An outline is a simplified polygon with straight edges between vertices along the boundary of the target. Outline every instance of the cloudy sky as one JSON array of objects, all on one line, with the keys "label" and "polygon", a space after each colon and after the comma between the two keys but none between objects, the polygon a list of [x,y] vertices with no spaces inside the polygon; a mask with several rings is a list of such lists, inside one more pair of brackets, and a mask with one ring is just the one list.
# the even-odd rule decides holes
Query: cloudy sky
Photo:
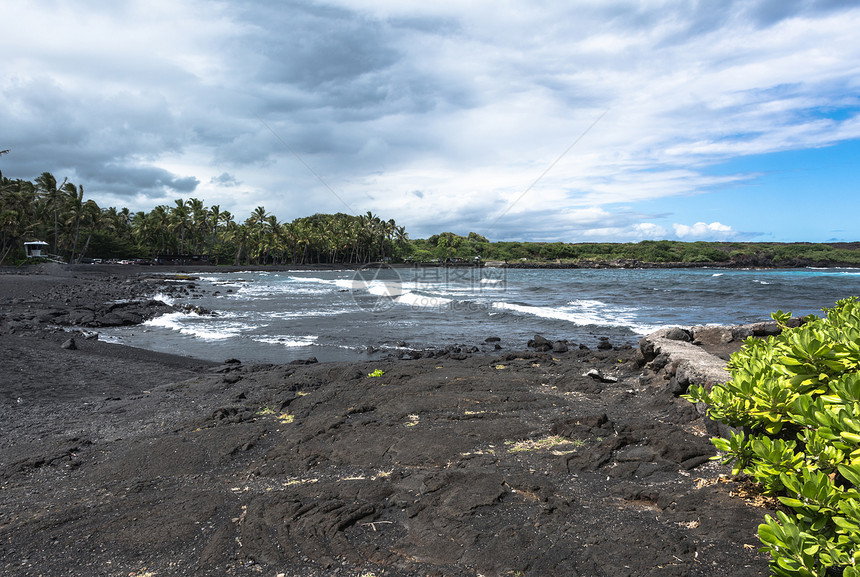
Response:
[{"label": "cloudy sky", "polygon": [[413,239],[444,231],[481,233],[495,240],[635,241],[647,239],[787,241],[860,240],[860,1],[852,0],[434,0],[206,1],[20,0],[4,4],[0,30],[0,149],[12,149],[0,159],[4,177],[33,179],[45,170],[80,185],[101,205],[143,210],[193,197],[228,209],[241,221],[258,205],[286,221],[318,212],[374,213],[405,225]]}]

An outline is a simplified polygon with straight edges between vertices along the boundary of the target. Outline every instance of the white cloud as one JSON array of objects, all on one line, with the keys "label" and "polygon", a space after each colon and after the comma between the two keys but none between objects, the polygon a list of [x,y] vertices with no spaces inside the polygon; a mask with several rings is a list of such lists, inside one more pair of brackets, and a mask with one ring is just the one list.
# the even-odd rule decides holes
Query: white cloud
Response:
[{"label": "white cloud", "polygon": [[664,227],[653,223],[640,223],[633,226],[636,238],[643,240],[652,240],[663,239],[666,237],[667,231]]},{"label": "white cloud", "polygon": [[702,222],[698,222],[691,226],[680,224],[672,224],[677,237],[682,240],[724,240],[732,237],[735,233],[730,226],[717,222],[713,222],[709,224]]},{"label": "white cloud", "polygon": [[[733,157],[825,146],[859,137],[860,5],[814,2],[643,3],[634,1],[549,3],[438,2],[337,0],[295,3],[257,1],[90,3],[86,10],[44,0],[9,4],[0,23],[0,148],[13,150],[0,161],[4,175],[31,179],[46,169],[79,180],[96,200],[147,210],[170,193],[199,197],[243,217],[260,204],[284,220],[325,210],[370,210],[405,224],[416,237],[459,225],[473,231],[493,227],[507,238],[655,238],[672,226],[650,214],[649,203],[671,197],[706,199],[708,191],[741,183],[755,175],[714,173],[712,167]],[[698,225],[674,227],[677,237],[698,238]],[[707,229],[713,238],[733,231]],[[334,196],[307,167],[337,192]]]}]

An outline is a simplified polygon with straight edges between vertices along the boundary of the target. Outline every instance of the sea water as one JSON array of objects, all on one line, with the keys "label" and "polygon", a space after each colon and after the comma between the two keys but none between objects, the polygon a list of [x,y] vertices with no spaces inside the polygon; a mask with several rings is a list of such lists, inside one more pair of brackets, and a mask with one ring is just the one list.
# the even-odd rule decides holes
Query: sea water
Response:
[{"label": "sea water", "polygon": [[412,268],[321,271],[206,273],[194,281],[201,296],[163,300],[211,310],[214,314],[170,313],[138,326],[103,330],[103,338],[132,346],[217,361],[236,357],[245,362],[282,363],[314,356],[320,361],[372,359],[398,350],[439,348],[452,344],[480,345],[488,337],[498,337],[504,350],[521,350],[535,334],[593,347],[605,336],[615,345],[635,344],[640,337],[664,326],[735,325],[770,320],[770,313],[778,309],[798,315],[818,314],[839,299],[860,294],[860,269],[731,270],[713,269],[514,269],[455,267],[416,267]]}]

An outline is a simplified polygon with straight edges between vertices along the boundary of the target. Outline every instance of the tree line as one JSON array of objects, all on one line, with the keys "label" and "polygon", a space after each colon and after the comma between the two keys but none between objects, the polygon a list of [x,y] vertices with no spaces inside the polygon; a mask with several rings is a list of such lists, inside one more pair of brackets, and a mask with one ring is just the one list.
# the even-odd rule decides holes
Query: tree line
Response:
[{"label": "tree line", "polygon": [[649,263],[664,265],[684,265],[753,267],[860,266],[860,242],[808,243],[804,242],[786,243],[725,242],[654,240],[624,243],[590,243],[490,241],[482,235],[472,232],[465,236],[445,232],[411,242],[410,258],[417,262],[460,260],[471,261],[477,256],[484,262],[493,261],[506,262],[510,265],[525,265],[591,266],[598,263],[610,266],[637,266]]},{"label": "tree line", "polygon": [[322,264],[327,263],[358,264],[390,260],[429,263],[456,261],[502,261],[519,264],[590,265],[596,263],[684,263],[746,267],[765,266],[860,266],[860,243],[786,243],[643,241],[635,243],[493,242],[472,231],[465,237],[448,231],[422,239],[411,240],[404,227],[369,212],[362,215],[316,214],[284,223],[260,205],[245,220],[239,220],[218,205],[207,206],[197,198],[175,200],[173,204],[159,205],[149,211],[130,212],[128,208],[101,207],[92,199],[86,199],[84,186],[58,180],[47,171],[32,181],[6,178],[0,172],[0,265],[23,261],[25,240],[47,241],[50,253],[68,262],[80,262],[93,257],[167,259],[192,255],[215,264],[256,265]]},{"label": "tree line", "polygon": [[64,180],[60,182],[48,171],[32,181],[6,178],[0,172],[0,265],[21,261],[24,257],[24,241],[40,240],[49,243],[49,253],[68,262],[80,262],[90,257],[109,258],[150,258],[196,256],[217,264],[276,264],[365,263],[403,257],[410,247],[407,231],[392,219],[384,220],[370,212],[357,216],[340,213],[315,215],[282,222],[262,206],[256,207],[246,219],[239,220],[218,205],[205,206],[204,202],[195,198],[175,200],[172,205],[158,205],[150,211],[131,212],[128,208],[100,207],[95,200],[86,198],[84,187]]}]

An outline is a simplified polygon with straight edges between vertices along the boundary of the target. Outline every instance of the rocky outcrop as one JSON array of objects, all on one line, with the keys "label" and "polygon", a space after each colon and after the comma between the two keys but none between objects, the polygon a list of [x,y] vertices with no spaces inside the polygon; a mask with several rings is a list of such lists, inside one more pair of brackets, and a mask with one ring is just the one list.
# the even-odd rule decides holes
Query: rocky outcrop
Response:
[{"label": "rocky outcrop", "polygon": [[[656,376],[652,381],[675,397],[686,393],[690,385],[701,385],[709,388],[715,384],[727,382],[731,376],[727,368],[727,362],[732,354],[740,349],[747,338],[763,338],[779,334],[782,330],[774,321],[729,327],[715,326],[670,327],[661,329],[641,339],[639,345],[639,362]],[[696,408],[699,414],[703,416],[707,431],[712,435],[727,436],[731,429],[710,419],[706,413],[707,407],[700,403]],[[789,326],[799,326],[804,319],[796,318],[789,321]]]},{"label": "rocky outcrop", "polygon": [[[182,298],[197,289],[193,283],[177,282],[186,279],[135,276],[129,277],[100,275],[96,278],[86,274],[52,268],[49,274],[28,276],[26,282],[15,282],[17,277],[6,276],[0,294],[0,332],[19,333],[41,329],[53,330],[57,327],[88,329],[137,325],[158,316],[179,310],[196,314],[213,314],[206,310],[192,307],[181,309],[169,304],[173,296]],[[141,295],[168,295],[159,300]]]},{"label": "rocky outcrop", "polygon": [[147,320],[178,309],[157,300],[145,300],[87,306],[67,307],[61,305],[48,308],[36,308],[31,305],[25,309],[9,313],[0,319],[9,330],[30,330],[42,325],[71,327],[99,328],[142,324]]},{"label": "rocky outcrop", "polygon": [[661,329],[640,340],[640,350],[646,363],[656,371],[664,370],[670,366],[673,373],[671,386],[677,394],[684,393],[692,382],[705,385],[726,382],[729,377],[725,360],[694,343],[693,328],[672,327]]}]

